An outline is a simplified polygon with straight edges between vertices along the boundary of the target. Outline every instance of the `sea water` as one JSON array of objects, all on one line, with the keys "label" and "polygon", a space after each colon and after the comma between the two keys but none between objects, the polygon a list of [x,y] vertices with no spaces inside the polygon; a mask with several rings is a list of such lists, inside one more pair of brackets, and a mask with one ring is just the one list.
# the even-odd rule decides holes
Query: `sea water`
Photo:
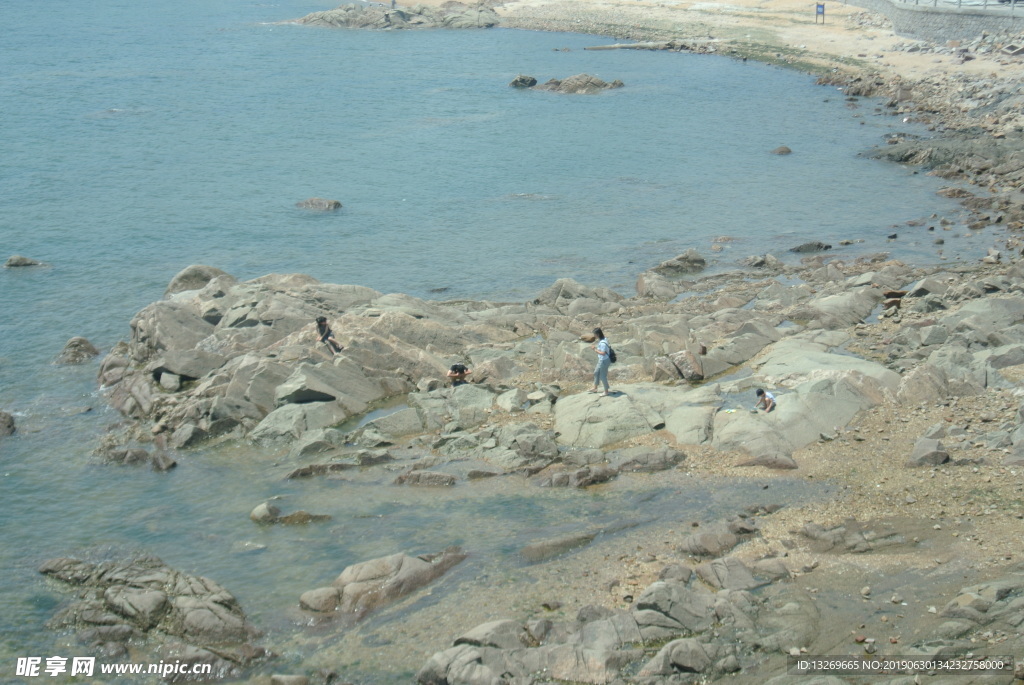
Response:
[{"label": "sea water", "polygon": [[[155,553],[177,568],[214,578],[235,593],[257,623],[274,634],[302,628],[293,612],[299,592],[328,583],[346,564],[397,551],[426,552],[461,543],[495,573],[512,563],[512,549],[572,522],[608,522],[636,512],[639,487],[626,482],[598,492],[522,492],[495,484],[430,495],[361,482],[285,483],[279,457],[245,446],[177,455],[181,466],[170,474],[103,465],[90,455],[103,431],[118,420],[96,391],[97,363],[68,367],[51,363],[70,336],[83,335],[105,351],[126,335],[132,314],[161,296],[170,278],[187,264],[210,264],[243,279],[290,272],[424,297],[522,301],[562,276],[629,294],[638,273],[693,246],[710,259],[712,271],[730,269],[745,256],[785,250],[808,240],[864,239],[841,253],[851,257],[883,249],[910,260],[937,260],[936,247],[904,224],[939,213],[959,220],[955,203],[935,196],[938,179],[860,156],[904,125],[892,116],[875,116],[872,100],[851,101],[801,74],[721,57],[639,51],[585,51],[608,38],[500,30],[373,32],[331,30],[279,22],[331,6],[299,1],[184,0],[173,3],[97,0],[87,3],[5,3],[0,58],[0,258],[19,253],[49,266],[0,270],[0,408],[17,416],[18,435],[0,441],[0,681],[10,676],[14,656],[48,655],[54,637],[42,627],[62,598],[35,573],[39,562],[54,556],[116,557],[131,552]],[[333,514],[333,524],[302,529],[254,529],[246,513],[271,495],[286,497],[286,508]],[[544,80],[585,72],[627,85],[592,97],[509,89],[507,85],[520,72]],[[666,488],[640,507],[652,515],[714,515],[750,498],[741,490],[718,504],[698,487],[677,502]],[[338,212],[310,213],[294,204],[313,195],[342,201]],[[947,240],[947,258],[973,259],[984,243]],[[794,150],[788,157],[769,154],[781,144]]]}]

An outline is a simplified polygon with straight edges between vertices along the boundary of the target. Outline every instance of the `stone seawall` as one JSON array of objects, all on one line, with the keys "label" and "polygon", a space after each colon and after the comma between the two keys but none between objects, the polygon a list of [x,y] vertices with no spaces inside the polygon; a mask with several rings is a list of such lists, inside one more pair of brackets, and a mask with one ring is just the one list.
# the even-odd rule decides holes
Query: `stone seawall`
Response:
[{"label": "stone seawall", "polygon": [[984,34],[1013,34],[1024,32],[1024,8],[1011,14],[1010,5],[1001,5],[995,0],[988,9],[973,8],[940,7],[887,0],[853,0],[850,4],[883,14],[890,20],[897,35],[940,43],[952,40],[972,40]]}]

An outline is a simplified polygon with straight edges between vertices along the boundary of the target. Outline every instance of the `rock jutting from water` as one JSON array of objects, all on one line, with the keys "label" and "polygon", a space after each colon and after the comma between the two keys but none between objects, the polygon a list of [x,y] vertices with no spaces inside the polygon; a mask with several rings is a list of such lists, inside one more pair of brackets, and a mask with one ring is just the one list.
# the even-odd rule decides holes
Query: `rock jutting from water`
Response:
[{"label": "rock jutting from water", "polygon": [[612,90],[624,87],[624,83],[617,79],[609,83],[588,74],[579,74],[563,79],[551,79],[546,83],[536,86],[535,89],[572,94],[592,94],[607,90]]},{"label": "rock jutting from water", "polygon": [[47,561],[38,569],[41,573],[81,592],[81,598],[60,610],[49,622],[50,628],[75,630],[79,641],[109,657],[127,657],[131,646],[147,642],[147,648],[162,658],[193,664],[208,664],[213,677],[222,678],[238,674],[241,668],[266,655],[263,649],[250,643],[258,634],[247,620],[236,599],[225,589],[209,579],[182,573],[170,568],[156,557],[140,557],[123,561],[93,563],[71,558],[58,558]]},{"label": "rock jutting from water", "polygon": [[448,2],[442,7],[433,7],[425,5],[397,8],[374,3],[366,4],[354,2],[342,5],[332,10],[315,12],[298,19],[296,23],[334,28],[375,29],[383,30],[439,28],[490,28],[499,24],[499,16],[486,4],[468,5],[458,2]]},{"label": "rock jutting from water", "polygon": [[4,268],[13,268],[37,266],[45,266],[42,262],[26,257],[18,255],[13,255],[6,260],[4,264]]}]

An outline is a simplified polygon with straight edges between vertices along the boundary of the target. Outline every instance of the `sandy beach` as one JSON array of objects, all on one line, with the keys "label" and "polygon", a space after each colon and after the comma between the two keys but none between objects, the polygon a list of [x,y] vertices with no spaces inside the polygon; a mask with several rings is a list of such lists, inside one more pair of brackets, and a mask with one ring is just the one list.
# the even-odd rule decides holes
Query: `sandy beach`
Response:
[{"label": "sandy beach", "polygon": [[526,0],[501,4],[495,9],[503,18],[503,25],[594,33],[632,40],[662,40],[673,39],[716,42],[718,53],[756,49],[770,56],[776,52],[781,62],[812,64],[823,70],[876,72],[889,81],[931,79],[957,74],[991,77],[1020,77],[1022,69],[1021,60],[998,55],[982,56],[964,63],[954,56],[907,52],[900,47],[916,41],[894,35],[886,18],[851,4],[827,1],[823,22],[815,13],[815,3],[796,0],[740,0],[728,3],[706,2],[611,2],[596,0],[583,0],[579,2],[551,2],[544,0]]}]

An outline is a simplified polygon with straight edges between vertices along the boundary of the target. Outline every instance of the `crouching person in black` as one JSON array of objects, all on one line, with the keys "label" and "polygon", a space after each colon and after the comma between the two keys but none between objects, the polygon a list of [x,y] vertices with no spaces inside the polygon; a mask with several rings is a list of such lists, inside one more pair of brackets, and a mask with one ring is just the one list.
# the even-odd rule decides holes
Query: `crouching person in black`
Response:
[{"label": "crouching person in black", "polygon": [[463,364],[457,363],[452,365],[447,373],[447,378],[451,380],[451,384],[453,387],[467,382],[466,378],[472,371]]}]

